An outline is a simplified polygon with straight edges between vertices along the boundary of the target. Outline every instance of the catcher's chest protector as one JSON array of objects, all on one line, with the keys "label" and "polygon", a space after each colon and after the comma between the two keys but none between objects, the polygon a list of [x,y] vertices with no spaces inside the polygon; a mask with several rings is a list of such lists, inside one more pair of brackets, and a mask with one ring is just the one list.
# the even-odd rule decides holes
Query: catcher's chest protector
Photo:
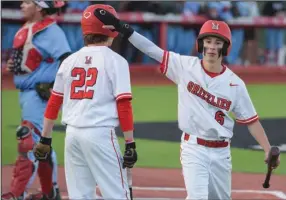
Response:
[{"label": "catcher's chest protector", "polygon": [[35,34],[40,32],[47,28],[56,22],[53,19],[49,18],[45,18],[43,21],[25,25],[17,32],[14,38],[13,45],[13,55],[12,55],[15,67],[20,71],[24,72],[29,73],[33,72],[40,64],[42,62],[43,58],[40,52],[32,42],[32,40]]}]

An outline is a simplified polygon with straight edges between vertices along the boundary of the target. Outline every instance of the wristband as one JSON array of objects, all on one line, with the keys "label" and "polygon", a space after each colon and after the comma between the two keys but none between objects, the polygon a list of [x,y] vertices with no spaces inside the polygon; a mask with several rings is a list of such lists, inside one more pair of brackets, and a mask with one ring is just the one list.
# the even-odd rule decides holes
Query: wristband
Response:
[{"label": "wristband", "polygon": [[125,146],[126,149],[132,149],[130,148],[135,149],[136,149],[136,147],[135,142],[130,142],[132,143],[126,143]]},{"label": "wristband", "polygon": [[125,144],[128,144],[134,142],[134,139],[125,139]]},{"label": "wristband", "polygon": [[50,146],[52,142],[52,138],[41,137],[40,142],[41,143],[47,145],[49,145]]}]

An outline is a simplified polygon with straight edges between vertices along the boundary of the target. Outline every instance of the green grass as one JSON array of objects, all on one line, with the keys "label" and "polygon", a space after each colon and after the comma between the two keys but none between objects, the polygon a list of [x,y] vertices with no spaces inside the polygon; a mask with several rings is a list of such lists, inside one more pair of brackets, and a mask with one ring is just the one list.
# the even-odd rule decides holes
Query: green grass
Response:
[{"label": "green grass", "polygon": [[[133,103],[135,122],[166,121],[175,121],[177,118],[177,94],[175,86],[164,86],[160,87],[133,87],[132,89],[134,98]],[[2,91],[2,164],[12,164],[15,160],[17,153],[15,134],[15,128],[11,127],[19,124],[20,120],[20,108],[18,102],[18,93],[15,91]],[[141,139],[136,139],[137,143],[139,155],[138,167],[154,167],[177,168],[181,167],[179,159],[179,143],[175,142],[156,141]],[[249,85],[248,89],[257,111],[261,118],[286,118],[286,109],[280,109],[285,105],[281,102],[286,98],[286,85]],[[263,161],[264,152],[233,148],[232,149],[233,171],[239,172],[265,173],[266,167]],[[64,134],[59,132],[53,132],[53,147],[57,152],[59,164],[63,166],[64,155],[63,151],[64,147]],[[281,156],[281,165],[276,172],[278,174],[286,174],[286,167],[285,163],[286,155],[284,152]],[[120,140],[121,145],[123,148],[123,142],[121,137]],[[60,119],[56,122],[59,124]]]},{"label": "green grass", "polygon": [[[133,87],[132,92],[133,90],[134,101],[133,99],[134,115],[135,121],[139,122],[166,121],[173,121],[177,120],[177,88],[174,86],[163,86],[159,87],[148,86],[144,87]],[[261,119],[262,118],[277,118],[286,117],[286,109],[280,109],[285,107],[284,102],[286,98],[286,85],[249,85],[248,90],[252,99],[254,105]]]}]

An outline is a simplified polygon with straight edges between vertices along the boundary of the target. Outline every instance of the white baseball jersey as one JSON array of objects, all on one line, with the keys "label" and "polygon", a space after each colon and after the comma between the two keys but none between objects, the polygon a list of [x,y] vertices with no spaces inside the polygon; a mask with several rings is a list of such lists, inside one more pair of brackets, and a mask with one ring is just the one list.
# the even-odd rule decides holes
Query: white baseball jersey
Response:
[{"label": "white baseball jersey", "polygon": [[123,98],[131,98],[131,91],[129,67],[127,61],[121,56],[107,47],[105,46],[92,46],[88,47],[84,47],[64,60],[58,71],[53,89],[55,95],[63,95],[62,122],[65,125],[70,125],[76,127],[89,127],[102,126],[115,127],[119,125],[116,100]]},{"label": "white baseball jersey", "polygon": [[244,82],[235,74],[225,66],[225,71],[219,75],[212,78],[206,72],[202,65],[202,62],[199,58],[190,56],[184,56],[171,52],[165,51],[162,63],[162,72],[178,86],[178,118],[179,128],[186,133],[193,134],[206,139],[216,139],[231,138],[233,135],[234,122],[230,115],[231,111],[234,114],[238,123],[249,123],[258,119],[258,116],[250,98]]}]

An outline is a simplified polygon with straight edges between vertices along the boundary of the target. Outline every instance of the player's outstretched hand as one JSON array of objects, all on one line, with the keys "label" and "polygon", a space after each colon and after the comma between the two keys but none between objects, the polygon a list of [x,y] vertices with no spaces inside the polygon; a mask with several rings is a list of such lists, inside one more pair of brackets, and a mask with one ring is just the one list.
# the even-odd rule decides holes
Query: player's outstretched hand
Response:
[{"label": "player's outstretched hand", "polygon": [[101,8],[97,8],[96,10],[95,8],[94,15],[105,25],[104,27],[108,29],[111,29],[108,27],[113,26],[114,30],[122,34],[123,34],[124,38],[128,38],[127,39],[131,36],[134,31],[132,27],[129,24],[119,20],[118,18],[111,13]]},{"label": "player's outstretched hand", "polygon": [[49,157],[51,153],[52,148],[51,145],[51,138],[49,138],[41,137],[41,138],[40,142],[36,145],[35,146],[33,150],[33,152],[37,160],[42,161],[48,160]]},{"label": "player's outstretched hand", "polygon": [[133,167],[137,160],[137,155],[135,142],[130,143],[126,144],[125,145],[125,150],[123,158],[124,162],[123,163],[123,168],[133,168]]}]

